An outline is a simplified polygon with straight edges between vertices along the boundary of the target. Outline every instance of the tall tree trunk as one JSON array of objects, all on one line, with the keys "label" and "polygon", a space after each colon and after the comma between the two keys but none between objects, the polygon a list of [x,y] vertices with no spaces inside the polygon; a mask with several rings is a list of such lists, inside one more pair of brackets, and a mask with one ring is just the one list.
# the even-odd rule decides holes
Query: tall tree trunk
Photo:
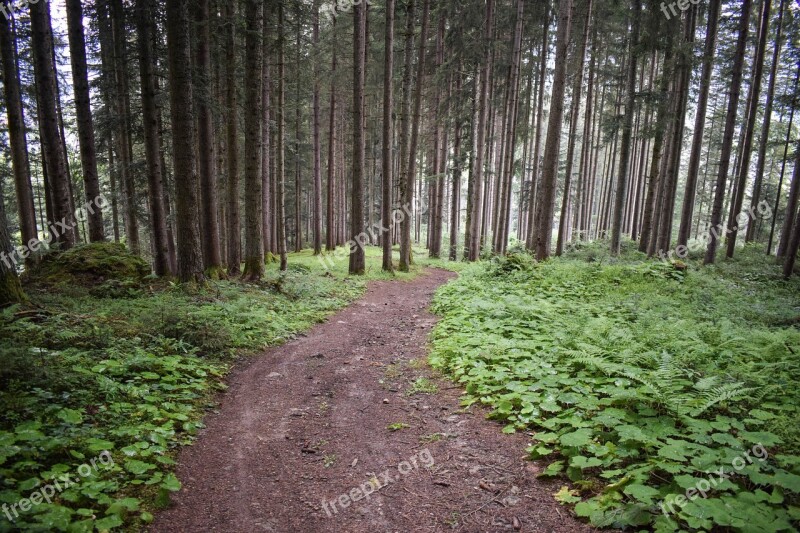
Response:
[{"label": "tall tree trunk", "polygon": [[[781,168],[774,206],[772,211],[773,213],[767,251],[767,255],[771,254],[777,220],[777,215],[782,195],[783,184],[788,156],[788,152],[791,141],[792,127],[795,111],[794,106],[791,106],[789,120],[785,139],[783,145],[783,154],[781,160]],[[800,64],[798,66],[791,94],[795,94],[800,82]],[[780,245],[783,241],[783,238],[788,234],[784,231],[776,252],[777,258],[782,256]],[[797,202],[797,194],[792,195],[791,191],[788,199],[790,206],[793,201]],[[798,188],[794,188],[796,182],[792,182],[793,190],[796,193],[800,193],[800,183],[797,183]],[[788,209],[787,213],[792,211]]]},{"label": "tall tree trunk", "polygon": [[[329,114],[328,157],[327,180],[327,201],[326,224],[326,251],[333,251],[336,246],[336,180],[335,167],[336,145],[335,141],[336,137],[336,78],[337,56],[336,45],[332,49],[331,70],[330,74],[331,86],[330,91]],[[332,32],[335,43],[336,27],[336,17],[332,16]]]},{"label": "tall tree trunk", "polygon": [[711,234],[704,260],[704,264],[711,264],[715,262],[720,233],[722,232],[722,212],[725,196],[726,185],[732,150],[733,139],[740,95],[744,58],[746,50],[751,6],[753,0],[743,0],[741,7],[742,12],[739,21],[738,38],[731,77],[730,92],[725,127],[721,149],[716,187],[710,222]]},{"label": "tall tree trunk", "polygon": [[563,253],[565,242],[569,240],[567,232],[569,208],[570,204],[572,172],[574,161],[574,153],[576,141],[578,118],[580,111],[582,94],[583,72],[586,50],[588,43],[592,11],[592,0],[586,0],[586,11],[583,30],[583,36],[574,61],[575,70],[573,78],[571,110],[570,115],[570,126],[568,138],[567,159],[566,165],[564,191],[562,201],[556,249],[556,255],[559,256]]},{"label": "tall tree trunk", "polygon": [[313,10],[312,31],[313,49],[313,100],[312,104],[313,138],[313,206],[312,210],[313,222],[313,240],[314,254],[319,255],[322,251],[322,197],[321,164],[320,121],[320,82],[319,55],[319,0],[315,0]]},{"label": "tall tree trunk", "polygon": [[285,77],[285,32],[284,7],[283,3],[278,3],[277,50],[278,56],[277,60],[278,72],[277,100],[275,108],[277,128],[275,176],[276,192],[275,196],[277,247],[280,258],[280,270],[285,271],[288,266],[285,215]]},{"label": "tall tree trunk", "polygon": [[262,134],[261,135],[262,103],[263,47],[261,41],[263,29],[263,2],[259,0],[247,0],[245,15],[247,23],[247,31],[245,39],[245,108],[249,111],[245,116],[245,171],[244,182],[247,193],[245,197],[245,241],[243,258],[244,264],[243,279],[250,281],[257,281],[264,275],[263,206],[261,164]]},{"label": "tall tree trunk", "polygon": [[[761,200],[761,194],[766,161],[767,144],[769,139],[778,66],[782,45],[782,29],[785,4],[785,0],[780,0],[779,11],[769,80],[768,85],[759,145],[756,173],[751,204],[751,212],[755,212]],[[752,242],[756,236],[756,222],[752,219],[747,227],[746,242]]]},{"label": "tall tree trunk", "polygon": [[699,170],[708,100],[717,32],[721,0],[710,0],[708,14],[708,18],[698,100],[696,108],[695,124],[690,157],[678,238],[678,246],[686,246],[691,230],[693,214]]},{"label": "tall tree trunk", "polygon": [[393,228],[392,211],[393,157],[393,108],[394,104],[393,85],[394,53],[394,20],[395,0],[387,0],[385,8],[385,30],[383,95],[382,156],[381,218],[382,232],[381,236],[382,254],[382,270],[393,273],[392,248],[392,242],[391,233]]},{"label": "tall tree trunk", "polygon": [[456,261],[458,257],[458,240],[459,234],[460,212],[461,176],[463,164],[461,146],[463,131],[463,112],[462,105],[464,98],[462,94],[462,85],[461,62],[457,69],[455,83],[455,95],[456,99],[454,131],[453,160],[453,170],[451,182],[450,225],[449,260]]},{"label": "tall tree trunk", "polygon": [[[423,7],[421,23],[420,43],[418,51],[417,72],[413,100],[412,121],[406,166],[400,180],[401,194],[401,202],[404,209],[409,209],[413,202],[417,156],[417,148],[419,136],[423,80],[425,72],[426,47],[430,0],[423,0]],[[408,272],[412,263],[411,238],[411,221],[406,216],[401,223],[401,235],[399,271]]]},{"label": "tall tree trunk", "polygon": [[273,223],[274,218],[273,207],[272,183],[273,179],[271,156],[270,150],[273,144],[271,138],[271,122],[272,106],[271,83],[270,54],[273,42],[269,39],[268,17],[274,13],[271,4],[264,7],[264,20],[262,38],[262,89],[261,94],[262,108],[261,133],[262,139],[261,162],[262,197],[262,229],[263,233],[265,262],[272,259],[273,242],[272,237],[274,232]]},{"label": "tall tree trunk", "polygon": [[638,47],[641,4],[641,0],[632,0],[631,30],[626,89],[626,95],[625,112],[622,132],[619,171],[612,224],[611,245],[611,253],[616,256],[620,255],[621,247],[622,221],[629,179],[629,175],[632,164],[630,155],[631,149],[635,101],[637,67],[638,61]]},{"label": "tall tree trunk", "polygon": [[211,37],[210,28],[211,22],[209,4],[209,0],[199,0],[195,10],[195,22],[197,30],[195,72],[198,78],[194,81],[198,126],[199,162],[200,192],[202,211],[200,218],[201,224],[201,239],[205,269],[209,278],[218,279],[222,273],[222,261],[220,247],[217,188],[217,179],[214,162],[214,143],[213,118],[211,109],[212,95],[212,78],[210,49]]},{"label": "tall tree trunk", "polygon": [[71,209],[71,192],[67,170],[67,159],[60,133],[56,100],[57,90],[54,66],[52,40],[49,19],[49,4],[44,2],[30,5],[31,27],[37,97],[40,107],[39,111],[41,128],[40,137],[49,187],[52,192],[52,201],[53,215],[50,221],[50,230],[55,240],[65,249],[72,247],[75,243],[75,233],[69,228],[56,225],[60,223],[70,226],[75,222]]},{"label": "tall tree trunk", "polygon": [[[739,215],[742,209],[746,190],[747,181],[749,174],[753,140],[758,108],[760,104],[760,94],[765,54],[769,30],[769,21],[771,13],[771,0],[763,0],[761,4],[761,11],[759,15],[759,37],[754,62],[753,75],[748,100],[750,104],[749,108],[745,135],[743,141],[743,150],[739,168],[738,184],[736,188],[736,194],[733,200],[733,216],[728,219],[728,228],[726,257],[733,258],[739,229]],[[749,219],[748,226],[755,226],[755,220]]]},{"label": "tall tree trunk", "polygon": [[228,247],[227,262],[228,274],[233,277],[240,273],[242,260],[240,203],[239,186],[238,110],[237,94],[236,27],[238,22],[237,11],[238,2],[225,2],[226,35],[225,40],[226,70],[225,78],[226,104],[227,186],[227,217],[226,224]]},{"label": "tall tree trunk", "polygon": [[541,143],[544,118],[544,98],[547,70],[547,58],[549,46],[549,33],[550,19],[549,10],[550,2],[546,2],[545,9],[545,19],[539,65],[537,113],[536,118],[534,148],[533,153],[531,183],[528,195],[528,219],[527,223],[528,229],[526,243],[526,249],[534,252],[538,233],[536,227],[537,194],[541,178],[540,169]]},{"label": "tall tree trunk", "polygon": [[140,250],[139,225],[138,220],[135,181],[132,169],[129,84],[126,57],[126,40],[124,13],[122,0],[111,0],[111,14],[113,39],[114,73],[116,84],[115,96],[117,121],[117,152],[119,159],[119,173],[121,178],[124,197],[126,239],[129,247],[133,253],[138,254]]},{"label": "tall tree trunk", "polygon": [[572,0],[559,0],[559,20],[556,41],[555,69],[551,97],[551,105],[544,156],[542,167],[542,188],[540,198],[537,199],[536,228],[538,234],[536,238],[536,259],[543,260],[549,258],[551,252],[552,230],[555,204],[560,142],[563,118],[567,52],[570,36],[572,9]]},{"label": "tall tree trunk", "polygon": [[[786,223],[784,227],[785,234],[788,238],[785,250],[785,258],[783,270],[784,278],[788,279],[793,272],[796,259],[800,245],[800,209],[797,208],[797,202],[795,202],[791,210],[787,210],[786,219]],[[800,143],[799,141],[795,154],[795,159],[793,180],[792,187],[795,188],[800,184]]]},{"label": "tall tree trunk", "polygon": [[177,250],[179,280],[183,282],[199,281],[204,281],[200,228],[198,217],[199,207],[199,180],[196,168],[196,124],[193,111],[191,46],[189,30],[189,0],[167,0],[167,34],[170,94],[170,108],[173,137],[173,166],[176,190]]},{"label": "tall tree trunk", "polygon": [[353,171],[351,204],[350,239],[357,244],[351,247],[351,251],[349,259],[349,274],[354,275],[363,275],[365,271],[365,252],[364,247],[366,240],[363,236],[365,153],[365,70],[366,22],[366,10],[363,3],[357,3],[353,9],[354,25],[353,52],[353,108],[354,112],[353,127]]},{"label": "tall tree trunk", "polygon": [[472,177],[472,210],[470,214],[470,226],[469,230],[470,240],[468,244],[468,261],[475,261],[479,259],[481,250],[481,228],[484,220],[483,213],[484,161],[486,150],[486,139],[487,121],[489,113],[489,89],[491,81],[493,41],[494,37],[494,14],[495,0],[487,0],[486,7],[484,37],[485,58],[479,72],[480,88],[478,92],[479,100],[477,110],[477,122],[475,147],[476,151]]},{"label": "tall tree trunk", "polygon": [[[29,155],[25,130],[24,112],[21,97],[16,54],[16,36],[9,19],[3,16],[0,20],[0,48],[6,111],[8,119],[8,129],[20,228],[23,244],[32,249],[38,240],[35,211],[31,183]],[[5,240],[0,240],[0,244],[5,248]],[[0,224],[5,224],[4,217]]]},{"label": "tall tree trunk", "polygon": [[171,269],[164,201],[164,191],[161,161],[161,140],[156,99],[157,94],[154,67],[155,59],[152,46],[154,6],[153,0],[137,0],[139,60],[142,95],[142,113],[148,180],[148,195],[153,241],[154,271],[157,276],[172,275],[176,273]]},{"label": "tall tree trunk", "polygon": [[97,162],[89,88],[83,24],[82,18],[82,8],[80,0],[67,0],[67,21],[71,63],[73,79],[73,89],[75,97],[76,117],[86,202],[90,206],[86,208],[89,231],[89,241],[98,242],[105,240],[102,210],[96,206],[97,200],[100,196],[100,188],[97,169]]}]

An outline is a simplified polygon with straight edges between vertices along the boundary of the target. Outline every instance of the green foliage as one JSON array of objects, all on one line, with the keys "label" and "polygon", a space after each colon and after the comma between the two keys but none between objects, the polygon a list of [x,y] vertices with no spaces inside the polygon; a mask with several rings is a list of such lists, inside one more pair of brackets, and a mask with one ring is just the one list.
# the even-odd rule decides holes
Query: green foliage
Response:
[{"label": "green foliage", "polygon": [[79,245],[64,251],[52,251],[42,256],[41,260],[32,271],[27,274],[27,279],[40,285],[56,285],[62,290],[74,289],[76,285],[82,287],[94,287],[110,281],[120,283],[139,283],[151,273],[150,265],[141,258],[129,252],[124,245],[117,243],[94,243]]},{"label": "green foliage", "polygon": [[[0,504],[12,506],[62,474],[70,474],[78,481],[52,499],[23,512],[12,523],[0,512],[0,531],[107,530],[125,526],[139,528],[153,521],[153,511],[169,504],[169,494],[180,489],[180,482],[172,472],[178,447],[192,442],[215,393],[226,389],[223,379],[236,357],[287,341],[362,295],[367,279],[389,279],[380,270],[380,249],[368,248],[368,275],[364,278],[348,278],[346,258],[327,269],[308,252],[290,255],[291,270],[282,273],[271,263],[263,280],[255,285],[221,280],[202,287],[178,286],[154,279],[145,287],[139,266],[142,262],[115,245],[90,245],[50,256],[29,284],[36,306],[29,309],[14,307],[0,311],[0,470]],[[107,449],[115,463],[86,477],[77,476],[78,468]],[[416,269],[400,279],[410,279],[420,271]]]},{"label": "green foliage", "polygon": [[[800,331],[786,325],[797,315],[799,281],[783,282],[771,264],[748,248],[740,260],[701,270],[689,265],[645,261],[630,249],[622,260],[603,256],[597,248],[583,247],[570,257],[542,263],[520,262],[517,256],[468,267],[459,279],[439,289],[433,309],[444,317],[435,330],[431,365],[444,370],[466,387],[465,404],[481,403],[493,408],[490,416],[505,423],[504,431],[533,431],[534,441],[528,449],[531,458],[549,462],[542,476],[566,476],[577,489],[563,489],[555,496],[598,527],[651,527],[658,531],[712,529],[790,531],[800,517],[800,427],[796,424],[800,394],[796,385],[800,378]],[[734,474],[693,499],[663,514],[661,505],[712,477],[721,467]],[[766,461],[756,457],[759,450],[769,452]],[[747,458],[751,458],[739,470],[737,458]]]}]

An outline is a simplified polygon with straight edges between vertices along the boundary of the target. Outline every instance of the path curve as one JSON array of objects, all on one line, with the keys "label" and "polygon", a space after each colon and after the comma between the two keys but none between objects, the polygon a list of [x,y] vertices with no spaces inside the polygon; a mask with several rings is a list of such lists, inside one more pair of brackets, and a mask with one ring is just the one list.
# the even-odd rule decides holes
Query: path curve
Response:
[{"label": "path curve", "polygon": [[[485,420],[484,410],[459,411],[460,390],[420,363],[424,360],[428,335],[436,320],[427,310],[435,290],[454,275],[446,271],[430,269],[412,281],[371,282],[364,297],[296,340],[254,358],[231,374],[229,391],[194,445],[180,451],[177,472],[184,488],[173,496],[173,507],[158,514],[152,532],[359,532],[500,531],[567,532],[592,531],[576,520],[551,497],[559,487],[536,479],[537,467],[525,459],[526,436],[501,434],[499,424]],[[432,382],[439,388],[438,394],[429,394]]]}]

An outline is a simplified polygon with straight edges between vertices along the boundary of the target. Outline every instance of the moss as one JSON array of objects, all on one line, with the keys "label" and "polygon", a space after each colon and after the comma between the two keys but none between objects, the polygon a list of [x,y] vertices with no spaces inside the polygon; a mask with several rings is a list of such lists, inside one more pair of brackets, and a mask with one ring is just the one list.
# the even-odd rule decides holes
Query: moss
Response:
[{"label": "moss", "polygon": [[150,266],[146,261],[127,250],[124,245],[117,243],[91,243],[93,244],[80,245],[68,250],[52,252],[44,256],[41,262],[27,273],[27,281],[38,284],[67,286],[72,285],[91,287],[111,281],[140,284],[151,272]]},{"label": "moss", "polygon": [[23,291],[18,278],[12,273],[3,270],[2,275],[0,278],[0,307],[10,304],[17,303],[23,303],[27,302],[27,297]]}]

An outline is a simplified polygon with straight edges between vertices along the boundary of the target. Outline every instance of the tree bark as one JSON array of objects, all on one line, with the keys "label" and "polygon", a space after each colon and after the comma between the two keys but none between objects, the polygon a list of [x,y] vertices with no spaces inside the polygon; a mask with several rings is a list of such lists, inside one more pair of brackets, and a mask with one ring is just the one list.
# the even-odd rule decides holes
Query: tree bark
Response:
[{"label": "tree bark", "polygon": [[704,54],[702,62],[702,69],[691,151],[678,237],[678,246],[686,246],[691,231],[693,214],[699,170],[708,100],[716,42],[718,23],[721,0],[710,0],[706,33]]},{"label": "tree bark", "polygon": [[[733,201],[733,216],[729,217],[728,224],[727,247],[726,254],[727,258],[733,258],[739,229],[738,218],[743,206],[747,180],[749,175],[752,147],[760,95],[765,54],[769,30],[769,21],[771,13],[771,0],[763,0],[759,17],[759,38],[755,55],[753,73],[748,100],[750,104],[749,108],[745,135],[743,141],[743,150],[739,167],[738,183]],[[748,226],[755,226],[754,220],[748,219]]]},{"label": "tree bark", "polygon": [[90,206],[86,208],[89,238],[90,242],[100,242],[105,240],[102,210],[96,205],[96,201],[100,196],[100,188],[97,169],[97,161],[89,88],[83,24],[82,18],[82,8],[80,0],[66,0],[69,44],[75,101],[77,126],[86,202]]},{"label": "tree bark", "polygon": [[[31,183],[29,155],[25,130],[24,110],[21,97],[19,77],[17,66],[15,33],[11,26],[10,20],[5,17],[0,17],[0,52],[1,56],[6,111],[8,119],[8,130],[11,152],[11,156],[21,235],[23,244],[30,246],[38,241],[36,218]],[[6,222],[3,217],[0,224]],[[5,246],[5,241],[0,241]],[[32,255],[28,259],[32,261]]]},{"label": "tree bark", "polygon": [[738,37],[731,78],[730,93],[720,156],[720,161],[716,183],[716,187],[710,222],[711,234],[704,260],[704,264],[711,264],[715,262],[719,238],[718,234],[722,232],[722,212],[725,196],[727,178],[732,150],[732,146],[741,88],[742,72],[747,43],[747,38],[752,0],[744,0],[741,7],[742,11],[739,22]]},{"label": "tree bark", "polygon": [[226,70],[226,103],[227,185],[227,216],[226,225],[228,246],[227,255],[227,274],[234,277],[240,273],[242,260],[241,249],[241,228],[239,186],[238,110],[237,94],[236,27],[238,22],[237,11],[238,2],[225,2],[226,35],[225,40]]},{"label": "tree bark", "polygon": [[560,141],[563,119],[567,50],[570,36],[572,9],[572,0],[559,0],[559,19],[556,42],[555,70],[551,98],[551,105],[542,171],[542,186],[541,197],[537,200],[536,227],[537,231],[536,242],[536,256],[539,261],[549,258],[551,253],[552,231],[555,203]]},{"label": "tree bark", "polygon": [[41,126],[40,137],[49,187],[52,193],[53,216],[49,223],[53,238],[65,250],[76,244],[74,231],[58,226],[59,222],[69,226],[75,222],[71,207],[71,192],[67,170],[67,159],[60,133],[56,100],[57,90],[54,66],[52,40],[49,19],[49,4],[45,2],[30,5],[31,26],[35,76]]},{"label": "tree bark", "polygon": [[173,166],[176,190],[176,203],[178,277],[183,282],[200,282],[204,281],[200,228],[198,217],[199,207],[199,180],[196,168],[196,124],[193,111],[193,90],[191,66],[191,46],[189,30],[189,0],[167,0],[167,34],[170,94],[171,123],[173,135]]},{"label": "tree bark", "polygon": [[393,229],[392,212],[392,190],[394,165],[393,160],[393,108],[394,104],[393,83],[394,55],[394,18],[395,0],[387,0],[385,8],[385,30],[383,96],[382,154],[381,220],[382,232],[381,236],[382,254],[382,270],[389,272],[394,272],[392,257],[392,242],[391,233]]},{"label": "tree bark", "polygon": [[245,117],[245,170],[244,183],[247,193],[245,197],[245,241],[243,258],[244,266],[242,278],[249,281],[259,281],[264,273],[263,208],[261,164],[262,134],[261,135],[262,103],[263,47],[261,41],[263,29],[263,2],[259,0],[246,0],[245,18],[247,22],[247,31],[245,39],[245,107],[248,111]]},{"label": "tree bark", "polygon": [[164,201],[164,191],[161,161],[161,139],[156,102],[157,93],[154,68],[155,59],[152,47],[154,5],[153,0],[137,0],[139,60],[142,95],[142,113],[148,181],[148,196],[153,239],[154,271],[157,276],[174,275],[170,259]]},{"label": "tree bark", "polygon": [[468,245],[468,261],[476,261],[480,258],[483,215],[484,160],[486,149],[486,135],[489,106],[488,102],[490,81],[490,74],[492,70],[492,55],[494,35],[494,14],[495,0],[487,0],[486,7],[484,37],[485,59],[479,71],[479,79],[480,83],[475,146],[476,151],[472,176],[472,209],[470,215],[470,225],[469,229],[470,241]]},{"label": "tree bark", "polygon": [[[759,145],[756,173],[751,204],[751,212],[756,212],[757,207],[761,200],[761,194],[766,161],[767,144],[769,139],[778,66],[782,45],[782,35],[785,0],[780,0],[779,11],[769,80],[768,85]],[[756,226],[755,221],[751,220],[747,227],[746,242],[752,242],[756,236]]]}]

